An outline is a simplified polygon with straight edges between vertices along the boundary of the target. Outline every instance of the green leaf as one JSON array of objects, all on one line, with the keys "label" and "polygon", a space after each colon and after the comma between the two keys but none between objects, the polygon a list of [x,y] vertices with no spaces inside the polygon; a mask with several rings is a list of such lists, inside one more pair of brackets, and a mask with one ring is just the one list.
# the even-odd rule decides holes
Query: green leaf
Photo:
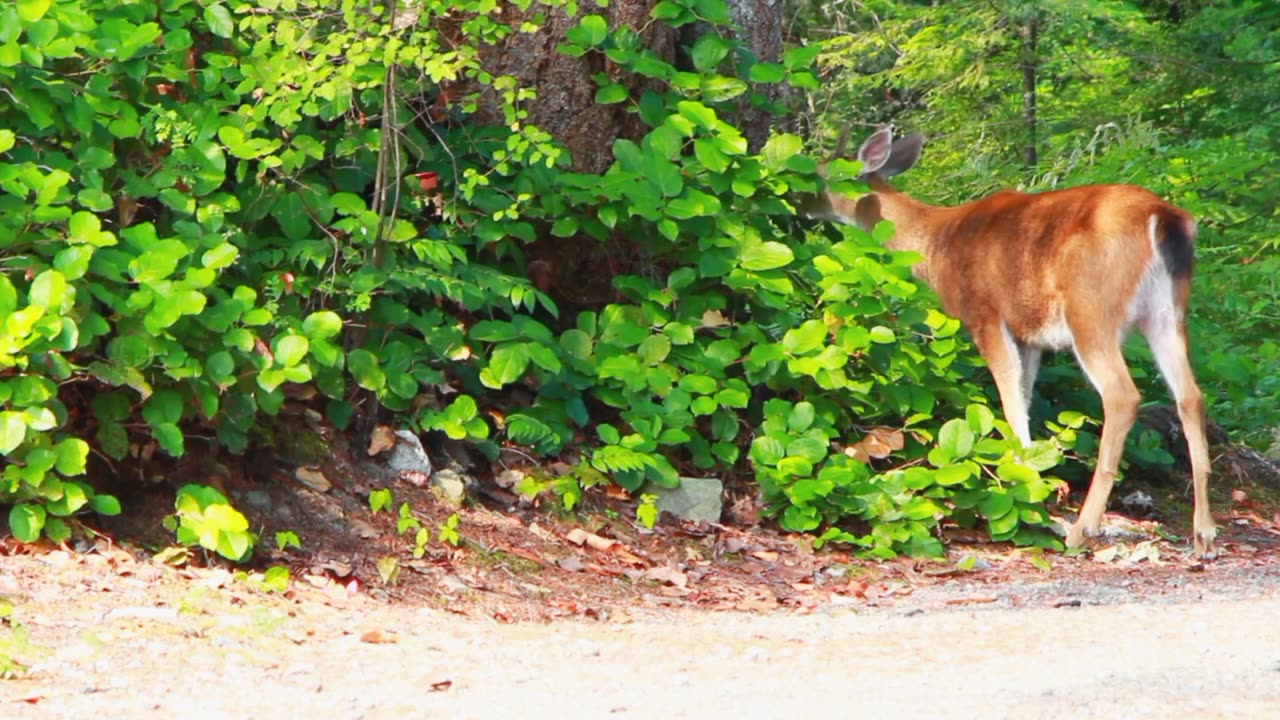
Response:
[{"label": "green leaf", "polygon": [[688,219],[701,216],[715,216],[721,212],[721,204],[718,198],[690,187],[685,189],[685,195],[671,199],[667,206],[667,213],[672,217],[678,219]]},{"label": "green leaf", "polygon": [[716,173],[722,173],[729,168],[729,158],[717,146],[715,142],[703,138],[699,138],[694,141],[694,149],[696,158],[709,170]]},{"label": "green leaf", "polygon": [[870,329],[869,336],[872,341],[878,344],[893,344],[896,340],[896,336],[892,329],[885,326],[875,326]]},{"label": "green leaf", "polygon": [[204,19],[210,30],[216,36],[223,38],[231,38],[234,31],[234,24],[230,12],[224,4],[214,4],[206,7],[204,11]]},{"label": "green leaf", "polygon": [[693,61],[695,68],[704,72],[713,70],[722,62],[729,52],[730,46],[727,41],[712,33],[705,33],[698,38],[690,52],[690,56]]},{"label": "green leaf", "polygon": [[386,384],[386,375],[380,367],[378,358],[369,351],[362,348],[357,348],[348,353],[347,362],[348,368],[352,375],[360,386],[368,390],[375,391],[381,390]]},{"label": "green leaf", "polygon": [[568,354],[580,360],[584,360],[591,356],[593,349],[593,342],[590,336],[581,330],[575,329],[571,329],[564,332],[560,339],[560,345]]},{"label": "green leaf", "polygon": [[55,468],[59,474],[69,477],[83,474],[86,469],[86,463],[90,448],[88,444],[79,438],[68,438],[59,442],[54,448],[57,456]]},{"label": "green leaf", "polygon": [[235,262],[239,254],[239,249],[235,246],[229,243],[222,243],[210,249],[202,255],[201,262],[204,267],[215,270],[228,267]]},{"label": "green leaf", "polygon": [[780,64],[774,63],[757,63],[752,65],[749,71],[748,76],[751,81],[757,83],[775,83],[780,82],[786,77],[786,68]]},{"label": "green leaf", "polygon": [[598,89],[595,95],[595,102],[599,104],[613,104],[622,102],[628,99],[630,94],[628,89],[623,85],[616,83],[611,83]]},{"label": "green leaf", "polygon": [[975,439],[974,434],[966,422],[958,419],[953,419],[945,423],[939,432],[938,439],[938,446],[944,450],[954,459],[966,458],[973,449]]},{"label": "green leaf", "polygon": [[662,0],[649,12],[652,18],[660,20],[672,20],[677,18],[686,13],[685,8],[672,0]]},{"label": "green leaf", "polygon": [[560,360],[551,348],[538,343],[529,343],[527,346],[530,358],[535,364],[551,373],[559,373],[562,367]]},{"label": "green leaf", "polygon": [[1014,507],[1015,500],[1012,494],[1001,491],[992,491],[978,504],[978,508],[987,518],[994,520],[1010,514]]},{"label": "green leaf", "polygon": [[277,364],[286,368],[298,365],[305,357],[309,348],[309,342],[307,337],[299,335],[286,335],[281,337],[277,337],[272,348]]},{"label": "green leaf", "polygon": [[990,408],[983,405],[974,404],[969,406],[966,410],[966,419],[971,430],[975,433],[981,436],[989,434],[992,430],[994,426],[994,415]]},{"label": "green leaf", "polygon": [[532,446],[551,436],[552,432],[551,428],[539,420],[528,415],[522,414],[513,414],[507,418],[506,432],[508,439],[521,445]]},{"label": "green leaf", "polygon": [[20,446],[25,438],[27,426],[24,413],[11,411],[2,411],[0,415],[0,455],[7,455]]},{"label": "green leaf", "polygon": [[608,25],[603,15],[584,15],[577,27],[570,28],[566,33],[566,39],[575,44],[587,47],[593,47],[602,43],[608,36]]},{"label": "green leaf", "polygon": [[707,101],[714,103],[727,101],[743,94],[749,89],[747,83],[737,78],[721,76],[702,79],[700,85],[703,96]]},{"label": "green leaf", "polygon": [[119,501],[114,496],[105,494],[95,494],[90,500],[90,506],[98,515],[111,516],[119,515],[121,512],[121,506]]},{"label": "green leaf", "polygon": [[66,281],[62,274],[55,270],[46,270],[38,275],[32,282],[29,294],[29,303],[33,305],[55,310],[61,306],[66,289]]},{"label": "green leaf", "polygon": [[821,43],[815,42],[809,45],[791,48],[783,53],[783,63],[789,69],[793,70],[801,68],[806,68],[812,65],[821,52],[823,47]]},{"label": "green leaf", "polygon": [[974,476],[973,467],[968,463],[958,463],[960,464],[946,465],[937,469],[934,475],[937,484],[945,486],[957,485],[966,481]]},{"label": "green leaf", "polygon": [[19,18],[26,23],[30,24],[39,21],[47,12],[52,4],[52,0],[17,0],[17,9]]},{"label": "green leaf", "polygon": [[671,349],[671,340],[664,335],[653,335],[646,338],[640,345],[637,352],[641,362],[651,366],[656,365],[666,359]]},{"label": "green leaf", "polygon": [[812,403],[806,401],[802,401],[795,404],[788,416],[787,421],[788,429],[792,432],[798,433],[803,432],[811,426],[815,418],[815,408]]},{"label": "green leaf", "polygon": [[789,330],[783,335],[782,346],[785,351],[793,355],[802,355],[816,349],[822,345],[827,335],[827,328],[821,320],[814,319],[805,322],[795,328]]},{"label": "green leaf", "polygon": [[694,374],[689,374],[681,378],[678,383],[680,389],[693,393],[708,395],[716,392],[718,385],[715,379],[706,375]]},{"label": "green leaf", "polygon": [[160,447],[173,457],[181,457],[184,453],[184,436],[179,426],[173,423],[159,423],[152,426],[152,433]]},{"label": "green leaf", "polygon": [[794,259],[794,255],[791,249],[783,243],[772,241],[767,241],[746,248],[739,257],[739,263],[745,269],[753,271],[764,271],[782,267],[791,263]]},{"label": "green leaf", "polygon": [[38,539],[44,527],[47,515],[43,506],[31,504],[20,504],[12,507],[9,514],[9,528],[15,538],[22,542],[33,542]]},{"label": "green leaf", "polygon": [[801,152],[803,145],[802,139],[795,135],[785,133],[772,136],[766,143],[761,152],[761,156],[766,166],[772,171],[780,171],[785,169],[789,160]]},{"label": "green leaf", "polygon": [[321,340],[330,338],[338,334],[343,329],[343,321],[337,313],[326,310],[311,313],[303,322],[302,331],[310,340]]},{"label": "green leaf", "polygon": [[492,372],[492,380],[497,383],[496,387],[499,388],[520,379],[524,374],[530,359],[528,344],[524,343],[511,343],[500,346],[493,351],[487,368]]}]

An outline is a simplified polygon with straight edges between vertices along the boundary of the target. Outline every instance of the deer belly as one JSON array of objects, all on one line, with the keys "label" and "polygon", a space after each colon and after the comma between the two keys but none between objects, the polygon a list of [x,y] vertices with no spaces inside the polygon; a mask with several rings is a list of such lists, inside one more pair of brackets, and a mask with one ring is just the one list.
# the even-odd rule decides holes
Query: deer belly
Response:
[{"label": "deer belly", "polygon": [[1075,340],[1074,335],[1063,313],[1060,309],[1050,312],[1042,323],[1030,327],[1018,328],[1011,328],[1016,339],[1028,346],[1039,349],[1054,351],[1064,350],[1074,347]]}]

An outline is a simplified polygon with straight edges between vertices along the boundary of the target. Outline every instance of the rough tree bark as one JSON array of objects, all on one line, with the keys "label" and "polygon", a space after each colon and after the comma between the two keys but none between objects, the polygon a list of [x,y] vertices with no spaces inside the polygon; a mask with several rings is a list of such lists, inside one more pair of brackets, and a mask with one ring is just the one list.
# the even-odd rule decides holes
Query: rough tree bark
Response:
[{"label": "rough tree bark", "polygon": [[[513,33],[500,44],[482,48],[481,57],[486,69],[495,75],[510,75],[537,94],[525,107],[530,112],[525,121],[545,130],[570,151],[574,170],[589,173],[602,172],[612,163],[612,141],[621,137],[638,140],[647,130],[635,113],[627,112],[626,104],[598,105],[594,100],[597,86],[591,75],[605,71],[617,82],[626,82],[621,71],[596,52],[575,59],[555,51],[566,38],[566,31],[578,23],[559,9],[551,10],[536,4],[523,13],[507,2],[503,5],[503,20],[515,28],[536,13],[546,13],[542,26],[536,33]],[[591,306],[614,300],[612,276],[627,271],[635,248],[622,240],[604,245],[585,236],[569,238],[543,238],[526,249],[531,278],[571,305]],[[733,22],[742,29],[739,37],[758,60],[775,61],[781,56],[783,0],[726,0]],[[611,29],[623,25],[639,29],[648,48],[665,60],[680,66],[679,44],[695,40],[662,23],[650,22],[650,12],[659,0],[612,0],[606,8],[590,7],[590,12],[602,14]],[[734,122],[742,129],[753,151],[763,145],[768,136],[770,115],[751,107],[744,97]],[[504,122],[496,103],[481,107],[475,120],[482,124],[500,124]],[[633,97],[638,96],[647,79],[631,78]],[[777,85],[756,89],[776,92]]]},{"label": "rough tree bark", "polygon": [[1021,67],[1023,83],[1023,119],[1028,133],[1024,153],[1024,166],[1033,171],[1038,163],[1037,113],[1036,107],[1037,93],[1038,59],[1037,53],[1038,23],[1036,18],[1032,17],[1021,27],[1022,47],[1022,58]]},{"label": "rough tree bark", "polygon": [[[764,62],[775,62],[780,59],[782,50],[783,0],[727,0],[730,16],[735,25],[741,29],[739,37],[757,60]],[[751,151],[758,151],[768,139],[771,119],[769,114],[751,106],[744,100],[738,125],[747,139]],[[763,93],[772,101],[776,101],[785,90],[785,86],[778,84],[756,86],[752,90]]]},{"label": "rough tree bark", "polygon": [[[597,86],[590,76],[603,71],[620,81],[621,73],[597,53],[589,53],[578,59],[559,54],[555,48],[565,41],[565,31],[578,23],[559,9],[549,11],[535,4],[525,13],[508,4],[503,7],[504,19],[514,27],[538,13],[545,13],[545,22],[536,33],[514,33],[501,44],[482,48],[482,61],[494,75],[509,75],[537,93],[537,99],[529,103],[527,121],[548,132],[571,151],[575,170],[600,173],[611,163],[611,142],[618,137],[636,138],[645,131],[637,118],[622,104],[601,106],[593,102]],[[758,60],[775,61],[780,57],[782,41],[783,0],[726,0],[733,22],[742,29],[739,37]],[[621,26],[644,28],[643,37],[648,48],[668,62],[676,62],[678,43],[694,41],[664,24],[650,22],[650,13],[658,0],[613,0],[606,9],[591,7],[591,12],[603,14],[610,28]],[[753,148],[758,148],[767,139],[770,117],[743,102],[738,122]],[[480,122],[502,120],[481,110]],[[637,80],[632,90],[640,90],[644,82]]]},{"label": "rough tree bark", "polygon": [[[598,53],[589,53],[577,59],[557,52],[555,48],[566,40],[566,31],[577,24],[579,18],[568,18],[561,8],[550,11],[534,3],[525,13],[508,4],[503,7],[504,18],[515,27],[537,13],[545,13],[545,22],[536,33],[513,33],[501,44],[482,48],[481,57],[485,67],[495,75],[509,75],[517,79],[520,85],[536,91],[536,99],[527,104],[528,122],[548,132],[570,151],[575,171],[601,172],[612,162],[611,145],[617,137],[635,137],[643,133],[638,117],[627,112],[624,104],[598,105],[593,101],[597,87],[591,75],[604,71],[620,81],[620,73]],[[610,28],[621,26],[644,28],[655,0],[613,0],[607,8],[592,7],[591,11],[603,14]],[[659,22],[648,26],[643,35],[646,45],[669,63],[675,56],[677,34],[674,29]],[[482,123],[503,121],[493,110],[482,108],[477,120]],[[639,90],[641,83],[637,81],[632,90]]]}]

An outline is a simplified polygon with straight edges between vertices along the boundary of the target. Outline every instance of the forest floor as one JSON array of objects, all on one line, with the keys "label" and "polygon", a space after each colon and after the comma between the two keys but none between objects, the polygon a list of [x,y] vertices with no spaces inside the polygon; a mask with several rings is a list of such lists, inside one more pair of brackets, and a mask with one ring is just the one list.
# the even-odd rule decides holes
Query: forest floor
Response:
[{"label": "forest floor", "polygon": [[[171,507],[172,488],[133,499],[128,522],[65,547],[0,543],[0,697],[0,717],[11,718],[221,718],[495,717],[515,711],[522,717],[779,717],[826,711],[839,717],[1280,718],[1280,525],[1274,512],[1238,488],[1218,488],[1222,556],[1206,563],[1190,558],[1186,542],[1163,539],[1153,522],[1108,520],[1135,533],[1075,558],[981,542],[952,532],[945,559],[871,562],[766,528],[662,520],[651,531],[633,521],[634,507],[594,492],[585,513],[569,514],[521,503],[450,505],[426,487],[398,481],[392,511],[371,512],[366,481],[347,477],[320,489],[295,482],[257,483],[238,476],[219,480],[250,517],[264,547],[251,570],[233,570],[198,553],[161,552],[172,536],[158,521]],[[401,534],[395,510],[405,502],[432,539],[414,559],[414,528]],[[274,531],[287,529],[302,538],[302,549],[274,550]],[[457,514],[458,546],[439,540],[439,529]],[[276,584],[262,574],[270,565],[289,568],[289,582]]]}]

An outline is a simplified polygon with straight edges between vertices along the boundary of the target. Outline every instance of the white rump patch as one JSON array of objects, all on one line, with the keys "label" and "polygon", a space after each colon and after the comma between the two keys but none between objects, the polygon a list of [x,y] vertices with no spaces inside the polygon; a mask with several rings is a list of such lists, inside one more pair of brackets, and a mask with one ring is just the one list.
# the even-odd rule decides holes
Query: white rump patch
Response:
[{"label": "white rump patch", "polygon": [[1126,323],[1121,336],[1136,323],[1142,327],[1144,334],[1170,329],[1176,329],[1182,320],[1182,315],[1174,300],[1172,278],[1159,250],[1157,235],[1157,217],[1152,215],[1148,224],[1148,235],[1152,252],[1150,261],[1126,310]]}]

